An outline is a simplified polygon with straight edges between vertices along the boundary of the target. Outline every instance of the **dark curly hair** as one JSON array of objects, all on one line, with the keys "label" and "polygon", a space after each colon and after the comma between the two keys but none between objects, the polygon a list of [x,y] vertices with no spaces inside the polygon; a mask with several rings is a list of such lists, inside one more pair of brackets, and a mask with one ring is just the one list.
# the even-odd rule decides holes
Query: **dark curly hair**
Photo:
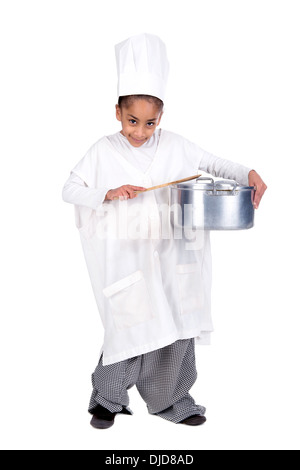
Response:
[{"label": "dark curly hair", "polygon": [[134,101],[143,99],[157,106],[157,107],[161,112],[163,109],[164,105],[163,101],[156,97],[150,95],[145,95],[139,94],[135,95],[119,96],[118,104],[120,108],[124,107],[126,108],[132,105]]}]

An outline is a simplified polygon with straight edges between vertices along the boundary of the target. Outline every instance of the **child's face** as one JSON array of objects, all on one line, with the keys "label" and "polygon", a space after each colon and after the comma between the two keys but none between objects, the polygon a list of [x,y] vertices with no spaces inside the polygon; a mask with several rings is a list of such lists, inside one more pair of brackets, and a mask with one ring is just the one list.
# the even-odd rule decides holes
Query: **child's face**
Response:
[{"label": "child's face", "polygon": [[121,133],[126,137],[131,145],[135,147],[141,147],[146,141],[150,139],[160,122],[163,113],[158,109],[156,105],[143,99],[136,99],[129,107],[122,106],[121,108],[116,104],[116,117],[122,124],[122,129]]}]

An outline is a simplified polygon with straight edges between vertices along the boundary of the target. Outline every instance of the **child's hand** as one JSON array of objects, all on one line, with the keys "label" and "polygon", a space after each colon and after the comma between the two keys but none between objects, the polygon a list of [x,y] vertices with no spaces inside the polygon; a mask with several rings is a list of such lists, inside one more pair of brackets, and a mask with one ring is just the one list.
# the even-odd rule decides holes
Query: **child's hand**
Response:
[{"label": "child's hand", "polygon": [[255,193],[253,204],[255,209],[257,209],[258,208],[262,197],[267,188],[266,184],[264,182],[260,176],[256,173],[257,172],[253,170],[249,172],[249,186],[254,186],[256,190]]},{"label": "child's hand", "polygon": [[115,189],[109,190],[107,194],[106,195],[105,201],[116,200],[116,199],[123,200],[132,199],[138,196],[138,194],[136,194],[136,191],[144,191],[146,188],[136,186],[128,185],[124,185],[120,187]]}]

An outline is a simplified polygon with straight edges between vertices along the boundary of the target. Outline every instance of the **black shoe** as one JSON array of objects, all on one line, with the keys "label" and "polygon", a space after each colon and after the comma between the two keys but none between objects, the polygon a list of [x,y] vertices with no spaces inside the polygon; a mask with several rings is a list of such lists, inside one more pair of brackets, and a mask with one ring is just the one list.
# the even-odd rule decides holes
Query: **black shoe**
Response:
[{"label": "black shoe", "polygon": [[98,429],[107,429],[113,426],[116,413],[113,413],[114,416],[110,419],[105,418],[98,418],[98,417],[94,415],[90,423],[93,428]]},{"label": "black shoe", "polygon": [[[107,429],[113,426],[114,424],[115,417],[118,413],[116,412],[113,413],[108,410],[100,405],[98,405],[98,406],[89,412],[94,415],[91,421],[91,426],[97,429]],[[130,415],[130,412],[125,408],[123,408],[119,413],[128,414]]]},{"label": "black shoe", "polygon": [[193,415],[180,422],[182,424],[193,426],[198,426],[203,424],[206,422],[206,418],[204,416],[198,415]]}]

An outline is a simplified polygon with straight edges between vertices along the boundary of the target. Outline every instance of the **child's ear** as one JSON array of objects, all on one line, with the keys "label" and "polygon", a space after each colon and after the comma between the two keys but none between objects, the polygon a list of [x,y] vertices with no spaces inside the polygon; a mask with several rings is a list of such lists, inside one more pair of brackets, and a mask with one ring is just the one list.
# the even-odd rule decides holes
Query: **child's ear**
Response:
[{"label": "child's ear", "polygon": [[116,117],[118,121],[121,121],[121,110],[119,105],[116,105]]}]

